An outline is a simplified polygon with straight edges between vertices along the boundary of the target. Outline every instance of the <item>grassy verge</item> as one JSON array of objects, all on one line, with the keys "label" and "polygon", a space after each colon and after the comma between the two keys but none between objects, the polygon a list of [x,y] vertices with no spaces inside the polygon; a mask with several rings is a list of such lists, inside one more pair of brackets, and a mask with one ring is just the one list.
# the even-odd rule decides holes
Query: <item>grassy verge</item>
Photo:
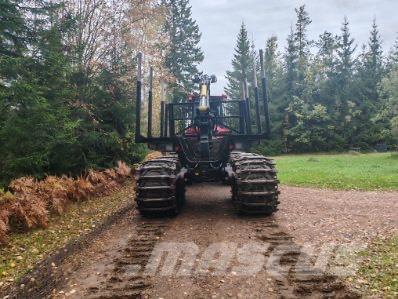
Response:
[{"label": "grassy verge", "polygon": [[390,153],[372,153],[370,154],[347,154],[325,155],[320,154],[308,155],[292,155],[275,157],[281,183],[290,185],[338,189],[379,190],[398,190],[398,155]]},{"label": "grassy verge", "polygon": [[108,217],[123,207],[132,202],[134,195],[133,182],[129,181],[119,191],[109,196],[102,197],[69,206],[67,211],[61,216],[52,216],[50,220],[50,225],[48,229],[39,229],[25,233],[14,233],[10,235],[8,245],[0,248],[0,289],[12,283],[31,270],[35,265],[52,252],[62,247],[67,243],[85,233],[89,232]]},{"label": "grassy verge", "polygon": [[357,284],[357,288],[365,291],[366,295],[387,298],[398,298],[398,236],[396,236],[385,240],[379,240],[370,245],[368,249],[362,253],[363,261],[359,270],[355,278],[352,279],[355,284]]}]

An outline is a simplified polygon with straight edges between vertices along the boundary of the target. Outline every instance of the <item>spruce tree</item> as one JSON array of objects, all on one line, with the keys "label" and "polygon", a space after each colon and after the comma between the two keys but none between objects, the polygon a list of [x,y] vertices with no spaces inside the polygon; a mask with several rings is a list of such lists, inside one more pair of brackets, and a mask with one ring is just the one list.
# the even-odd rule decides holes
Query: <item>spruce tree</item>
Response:
[{"label": "spruce tree", "polygon": [[369,54],[367,58],[367,62],[372,70],[374,71],[373,74],[378,81],[382,75],[383,57],[382,44],[380,35],[377,24],[375,19],[373,22],[369,40],[368,44],[369,48]]},{"label": "spruce tree", "polygon": [[272,139],[265,142],[263,146],[266,146],[271,153],[278,153],[282,152],[283,144],[282,145],[283,131],[282,125],[285,115],[285,110],[288,104],[287,101],[286,92],[284,84],[284,76],[282,60],[278,48],[278,40],[276,36],[272,36],[267,40],[265,48],[265,67],[269,91],[270,99],[269,107],[272,126]]},{"label": "spruce tree", "polygon": [[25,23],[19,5],[21,1],[9,0],[3,0],[0,4],[0,54],[2,57],[6,56],[10,56],[14,57],[21,54],[25,47]]},{"label": "spruce tree", "polygon": [[335,119],[336,128],[339,128],[339,134],[343,139],[345,143],[350,143],[349,139],[352,132],[348,131],[354,129],[350,123],[351,119],[350,111],[353,107],[349,107],[353,89],[353,77],[355,61],[354,55],[356,48],[354,44],[354,40],[351,36],[347,17],[345,16],[341,30],[341,35],[338,42],[337,51],[336,70],[334,86],[335,86],[335,99],[333,115]]},{"label": "spruce tree", "polygon": [[272,99],[275,92],[281,80],[282,72],[282,68],[280,58],[280,54],[278,51],[278,40],[276,36],[273,36],[267,40],[265,50],[265,58],[264,56],[265,64],[265,68],[268,80],[269,87],[271,98]]},{"label": "spruce tree", "polygon": [[333,113],[330,108],[334,104],[335,100],[335,95],[337,88],[335,81],[336,56],[337,42],[337,37],[333,36],[331,32],[326,31],[320,35],[318,40],[316,43],[318,50],[316,54],[314,62],[315,66],[313,66],[315,70],[316,74],[318,87],[320,96],[319,97],[319,101],[327,107],[330,113]]},{"label": "spruce tree", "polygon": [[204,57],[203,53],[199,45],[201,37],[198,25],[192,17],[191,7],[188,0],[164,0],[163,3],[168,9],[167,19],[165,25],[165,30],[169,38],[169,46],[167,49],[165,64],[169,71],[174,77],[176,81],[173,87],[173,95],[176,100],[183,100],[178,98],[191,91],[193,87],[192,81],[192,76],[198,73],[198,65],[203,61]]},{"label": "spruce tree", "polygon": [[335,57],[337,44],[336,38],[330,32],[326,31],[319,36],[319,40],[316,43],[318,50],[317,57],[317,61],[320,67],[320,74],[323,79],[326,79],[331,77],[334,70],[335,61]]},{"label": "spruce tree", "polygon": [[358,62],[358,69],[356,77],[356,84],[358,87],[357,95],[353,101],[360,113],[356,113],[353,119],[353,123],[356,130],[354,139],[357,144],[365,144],[361,147],[367,147],[370,145],[374,145],[379,142],[379,132],[381,128],[373,121],[372,116],[376,114],[381,108],[382,104],[379,98],[379,94],[378,90],[384,73],[383,66],[383,53],[382,51],[380,35],[375,20],[373,22],[367,47],[364,47],[364,51],[360,57],[361,58]]},{"label": "spruce tree", "polygon": [[353,55],[356,49],[354,44],[354,40],[351,36],[349,29],[349,22],[347,18],[345,18],[343,23],[341,36],[339,37],[339,41],[337,49],[336,74],[335,83],[336,88],[335,97],[335,109],[334,114],[337,122],[336,126],[342,129],[341,135],[342,134],[348,135],[344,128],[350,117],[348,114],[349,112],[348,102],[351,98],[354,67],[354,63],[355,63]]},{"label": "spruce tree", "polygon": [[354,59],[353,55],[357,47],[354,44],[354,40],[351,36],[349,29],[349,22],[347,18],[345,18],[341,29],[342,33],[338,44],[337,53],[338,58],[336,67],[339,78],[340,87],[344,88],[349,84],[353,74]]},{"label": "spruce tree", "polygon": [[249,66],[250,71],[249,69],[248,81],[251,86],[254,86],[254,75],[255,73],[257,80],[258,78],[259,73],[260,69],[259,60],[259,55],[258,55],[254,40],[252,40],[251,43],[251,50],[250,54],[251,58],[251,62]]},{"label": "spruce tree", "polygon": [[2,88],[5,88],[4,84],[14,79],[18,76],[18,69],[21,61],[24,60],[23,55],[27,50],[27,27],[23,12],[20,7],[21,1],[17,0],[5,0],[0,2],[0,93]]},{"label": "spruce tree", "polygon": [[309,47],[311,42],[308,40],[307,35],[308,27],[312,22],[309,16],[307,11],[305,9],[305,5],[301,5],[298,9],[294,9],[297,15],[296,28],[294,35],[294,39],[296,46],[298,54],[298,65],[297,70],[298,88],[299,96],[306,87],[304,86],[305,82],[305,78],[309,61],[309,56],[310,52]]},{"label": "spruce tree", "polygon": [[378,117],[385,122],[388,126],[390,130],[391,135],[393,139],[391,143],[395,143],[396,149],[398,145],[398,68],[397,66],[389,72],[383,79],[381,85],[381,92],[386,98],[384,106],[378,113]]},{"label": "spruce tree", "polygon": [[291,98],[298,95],[296,86],[297,78],[298,57],[298,53],[296,44],[294,38],[294,33],[292,28],[287,40],[287,46],[285,56],[284,58],[285,62],[286,77],[285,79],[287,98]]},{"label": "spruce tree", "polygon": [[296,7],[295,11],[297,15],[296,27],[295,36],[295,40],[300,58],[301,58],[308,54],[309,48],[308,50],[308,46],[311,44],[310,43],[307,39],[307,35],[308,27],[312,22],[309,16],[307,11],[305,9],[305,5],[301,5],[298,9]]},{"label": "spruce tree", "polygon": [[389,55],[388,56],[387,66],[387,70],[390,71],[396,67],[398,66],[398,37],[397,37],[393,46],[390,51]]},{"label": "spruce tree", "polygon": [[242,84],[245,79],[248,80],[252,75],[250,72],[252,68],[252,55],[250,43],[248,36],[248,32],[244,23],[242,23],[237,39],[237,43],[235,49],[235,53],[232,60],[232,71],[227,71],[226,78],[228,82],[225,91],[229,98],[233,99],[238,100],[243,98],[243,94],[242,90],[243,86]]},{"label": "spruce tree", "polygon": [[372,26],[368,43],[368,50],[363,57],[362,74],[362,78],[365,95],[368,99],[376,104],[378,100],[378,94],[377,89],[379,85],[383,75],[383,53],[382,49],[381,40],[378,28],[375,20],[374,19]]},{"label": "spruce tree", "polygon": [[292,28],[287,40],[287,45],[285,58],[286,78],[286,83],[287,95],[290,99],[294,96],[301,96],[301,94],[305,88],[304,83],[310,55],[309,47],[311,43],[308,39],[307,36],[308,27],[312,22],[305,8],[305,5],[303,5],[296,9],[295,10],[297,17],[297,19],[294,32]]},{"label": "spruce tree", "polygon": [[[43,26],[36,27],[34,44],[36,55],[18,58],[18,65],[15,69],[19,77],[9,82],[4,89],[4,99],[6,116],[0,130],[0,153],[3,158],[4,165],[1,174],[3,182],[22,175],[33,175],[40,178],[46,173],[54,173],[61,174],[71,171],[76,160],[69,150],[75,146],[74,132],[77,122],[72,121],[70,117],[70,110],[66,103],[71,97],[69,81],[70,65],[67,58],[64,54],[64,46],[62,42],[63,32],[63,25],[56,20],[52,25],[48,19],[42,19]],[[50,8],[38,7],[43,11]]]}]

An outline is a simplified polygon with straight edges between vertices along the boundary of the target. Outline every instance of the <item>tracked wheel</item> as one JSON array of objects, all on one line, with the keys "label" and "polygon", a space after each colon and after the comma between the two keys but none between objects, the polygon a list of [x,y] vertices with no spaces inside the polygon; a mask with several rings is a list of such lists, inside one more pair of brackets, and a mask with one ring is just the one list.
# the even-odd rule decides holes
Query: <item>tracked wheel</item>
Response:
[{"label": "tracked wheel", "polygon": [[136,198],[137,207],[140,213],[145,217],[162,216],[168,215],[173,216],[177,215],[180,211],[185,199],[185,195],[184,174],[177,156],[162,156],[164,157],[157,158],[144,162],[139,169],[137,173]]},{"label": "tracked wheel", "polygon": [[252,153],[236,152],[232,152],[230,156],[230,164],[233,171],[232,184],[232,198],[236,209],[239,213],[250,214],[257,214],[270,215],[277,211],[277,207],[279,203],[278,196],[280,192],[278,188],[279,181],[277,179],[277,173],[275,167],[275,163],[270,159],[260,155]]}]

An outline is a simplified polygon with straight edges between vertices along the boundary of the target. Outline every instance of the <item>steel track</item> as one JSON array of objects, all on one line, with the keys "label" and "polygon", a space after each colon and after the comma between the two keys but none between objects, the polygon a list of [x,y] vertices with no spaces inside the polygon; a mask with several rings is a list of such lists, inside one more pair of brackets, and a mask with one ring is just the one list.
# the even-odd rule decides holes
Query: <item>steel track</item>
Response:
[{"label": "steel track", "polygon": [[151,216],[161,214],[177,215],[179,213],[185,198],[185,193],[184,174],[177,157],[173,155],[169,155],[144,162],[138,170],[136,191],[137,197],[136,195],[137,208],[143,216]]},{"label": "steel track", "polygon": [[277,207],[279,203],[278,198],[279,193],[278,186],[279,182],[277,179],[277,173],[275,168],[275,164],[272,160],[260,155],[252,153],[236,152],[232,152],[230,158],[230,164],[232,167],[233,172],[230,176],[232,180],[232,199],[237,211],[241,213],[258,214],[262,214],[269,215],[277,211]]}]

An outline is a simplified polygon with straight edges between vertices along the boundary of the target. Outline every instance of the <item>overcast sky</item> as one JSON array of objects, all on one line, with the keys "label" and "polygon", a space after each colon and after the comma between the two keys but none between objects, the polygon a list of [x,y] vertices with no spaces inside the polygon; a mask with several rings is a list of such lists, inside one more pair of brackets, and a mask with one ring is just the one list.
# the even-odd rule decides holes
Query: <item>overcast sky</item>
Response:
[{"label": "overcast sky", "polygon": [[226,70],[230,68],[233,51],[241,22],[245,22],[250,35],[254,40],[257,48],[264,48],[266,39],[273,35],[278,36],[280,48],[284,49],[287,36],[296,18],[294,8],[305,4],[313,22],[309,28],[309,38],[316,39],[325,29],[334,33],[339,33],[344,16],[348,16],[352,35],[359,46],[366,42],[368,38],[372,20],[376,18],[382,37],[384,50],[389,50],[398,34],[398,0],[263,0],[191,0],[193,15],[199,25],[202,35],[201,45],[205,55],[205,60],[201,67],[206,73],[216,74],[219,81],[213,89],[214,93],[221,93],[226,82],[224,77]]}]

